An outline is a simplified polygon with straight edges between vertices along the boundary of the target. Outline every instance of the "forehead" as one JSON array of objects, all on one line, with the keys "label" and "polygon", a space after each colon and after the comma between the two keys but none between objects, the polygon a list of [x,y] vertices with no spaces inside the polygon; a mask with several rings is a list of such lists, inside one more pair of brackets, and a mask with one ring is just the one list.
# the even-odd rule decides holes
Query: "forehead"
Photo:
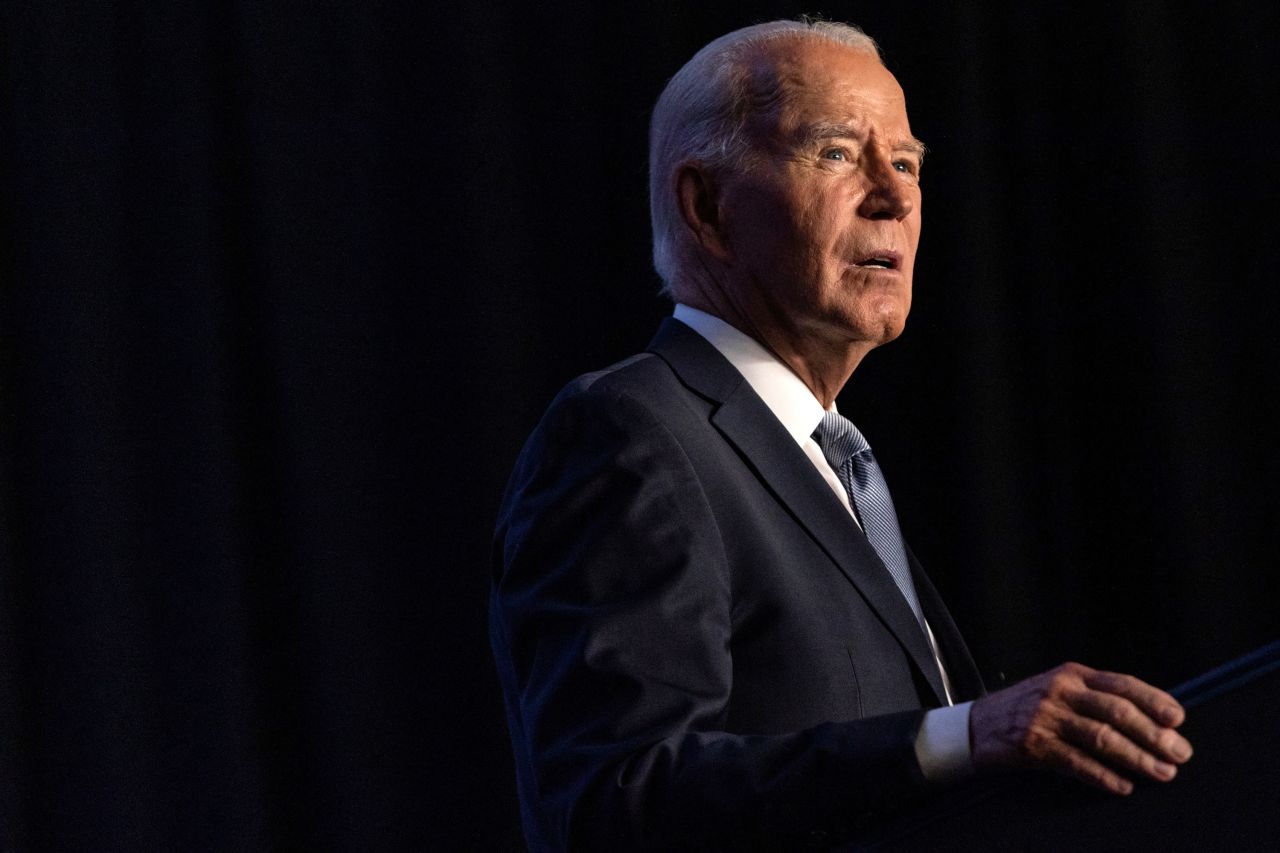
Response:
[{"label": "forehead", "polygon": [[911,137],[903,91],[893,76],[871,52],[816,39],[788,39],[773,43],[752,68],[758,108],[753,114],[751,124],[764,124],[760,129],[787,134],[815,122],[860,126],[874,125],[878,133],[905,139]]}]

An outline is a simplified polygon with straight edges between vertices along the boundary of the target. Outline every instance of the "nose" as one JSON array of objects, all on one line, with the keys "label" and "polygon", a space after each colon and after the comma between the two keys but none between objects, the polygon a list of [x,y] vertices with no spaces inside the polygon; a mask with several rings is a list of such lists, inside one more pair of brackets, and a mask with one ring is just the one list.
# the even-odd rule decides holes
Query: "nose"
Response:
[{"label": "nose", "polygon": [[864,172],[867,183],[867,191],[859,207],[859,214],[867,218],[901,220],[910,214],[914,208],[914,189],[911,176],[895,169],[893,154],[876,145],[864,160]]}]

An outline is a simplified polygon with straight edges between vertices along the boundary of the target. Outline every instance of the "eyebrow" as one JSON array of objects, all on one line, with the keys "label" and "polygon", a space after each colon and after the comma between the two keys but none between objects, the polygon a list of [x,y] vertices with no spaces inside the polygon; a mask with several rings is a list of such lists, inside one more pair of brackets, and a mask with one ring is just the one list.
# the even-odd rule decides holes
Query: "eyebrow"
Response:
[{"label": "eyebrow", "polygon": [[[797,141],[803,147],[823,140],[839,138],[858,138],[861,134],[859,130],[851,125],[828,122],[816,122],[802,128],[797,135]],[[916,154],[922,163],[928,151],[927,146],[917,138],[911,137],[897,142],[891,147],[894,152],[906,152]]]}]

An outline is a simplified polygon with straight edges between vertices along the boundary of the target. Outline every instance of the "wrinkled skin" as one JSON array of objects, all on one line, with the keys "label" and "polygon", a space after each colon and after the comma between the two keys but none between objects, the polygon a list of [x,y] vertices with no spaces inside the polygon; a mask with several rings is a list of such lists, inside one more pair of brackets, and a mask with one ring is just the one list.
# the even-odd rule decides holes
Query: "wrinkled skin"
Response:
[{"label": "wrinkled skin", "polygon": [[[911,305],[912,277],[921,224],[920,174],[923,146],[911,135],[902,88],[874,55],[843,46],[808,40],[782,40],[760,56],[752,78],[763,107],[748,119],[747,130],[754,154],[745,170],[722,174],[691,161],[677,171],[676,189],[684,222],[702,250],[698,268],[684,270],[673,288],[678,300],[718,316],[759,341],[793,369],[827,409],[866,353],[901,334]],[[1135,776],[1168,782],[1191,754],[1191,746],[1176,730],[1186,715],[1173,697],[1135,678],[1069,663],[975,701],[970,714],[970,742],[975,768],[1038,767],[1053,770],[1115,794],[1129,794]]]},{"label": "wrinkled skin", "polygon": [[[756,88],[783,93],[747,122],[754,155],[747,169],[725,176],[689,163],[678,174],[677,187],[684,219],[705,251],[703,266],[684,275],[675,287],[678,300],[715,314],[764,344],[795,371],[827,406],[866,353],[900,335],[911,305],[911,283],[921,224],[920,172],[924,146],[912,137],[901,87],[873,54],[823,42],[794,41],[777,44],[755,69]],[[884,257],[889,264],[865,262]]]},{"label": "wrinkled skin", "polygon": [[1042,766],[1114,794],[1128,795],[1134,788],[1130,777],[1142,777],[1158,781],[1170,781],[1192,754],[1191,744],[1175,730],[1186,718],[1183,709],[1170,695],[1131,676],[1095,670],[1077,663],[1069,663],[977,700],[971,710],[970,731],[974,763],[978,768],[1008,766]]}]

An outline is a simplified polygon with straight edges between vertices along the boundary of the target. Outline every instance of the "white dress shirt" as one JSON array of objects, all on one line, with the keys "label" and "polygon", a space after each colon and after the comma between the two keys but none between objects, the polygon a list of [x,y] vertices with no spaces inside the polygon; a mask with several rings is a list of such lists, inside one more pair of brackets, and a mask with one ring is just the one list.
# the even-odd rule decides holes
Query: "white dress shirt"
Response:
[{"label": "white dress shirt", "polygon": [[[825,413],[823,406],[799,377],[784,363],[757,341],[719,318],[683,304],[676,304],[674,317],[701,335],[737,369],[800,447],[849,513],[852,523],[859,524],[847,493],[813,436]],[[960,778],[972,772],[968,727],[971,702],[927,711],[914,747],[925,779],[939,782]],[[943,680],[949,704],[951,700],[951,686],[931,629],[925,620],[925,633]]]}]

